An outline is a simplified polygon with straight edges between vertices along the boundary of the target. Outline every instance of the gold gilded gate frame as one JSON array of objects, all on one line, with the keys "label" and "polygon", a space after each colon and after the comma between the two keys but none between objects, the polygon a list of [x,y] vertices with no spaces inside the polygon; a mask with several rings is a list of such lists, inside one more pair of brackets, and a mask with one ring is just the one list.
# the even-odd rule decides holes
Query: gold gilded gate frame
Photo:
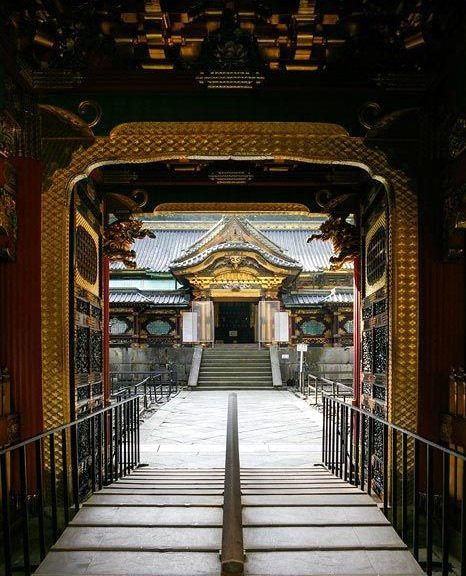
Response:
[{"label": "gold gilded gate frame", "polygon": [[341,127],[331,124],[307,123],[277,123],[205,122],[171,123],[134,123],[117,126],[108,137],[99,137],[90,148],[76,151],[68,167],[56,171],[43,195],[42,208],[42,356],[44,424],[49,429],[68,420],[70,413],[69,376],[69,216],[71,191],[76,182],[89,175],[98,166],[121,163],[142,163],[183,158],[188,159],[283,159],[314,163],[352,165],[362,168],[385,185],[389,200],[389,292],[390,296],[389,333],[389,387],[388,412],[390,420],[413,430],[417,428],[418,314],[418,252],[417,199],[404,173],[391,167],[382,153],[365,147],[362,138],[353,138]]}]

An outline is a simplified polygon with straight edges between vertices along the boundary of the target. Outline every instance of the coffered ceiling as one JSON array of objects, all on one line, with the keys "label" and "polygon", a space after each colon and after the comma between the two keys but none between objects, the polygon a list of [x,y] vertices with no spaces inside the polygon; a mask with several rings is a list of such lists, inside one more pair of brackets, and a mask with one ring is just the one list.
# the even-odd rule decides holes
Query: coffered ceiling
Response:
[{"label": "coffered ceiling", "polygon": [[265,0],[257,2],[250,0],[224,1],[210,0],[3,0],[4,41],[28,67],[39,85],[52,87],[61,81],[61,87],[70,87],[91,77],[128,78],[128,74],[157,74],[165,78],[182,76],[210,88],[251,88],[268,82],[276,76],[306,78],[316,75],[377,79],[380,75],[422,75],[436,63],[444,24],[449,15],[447,7],[457,0],[441,3],[430,0]]}]

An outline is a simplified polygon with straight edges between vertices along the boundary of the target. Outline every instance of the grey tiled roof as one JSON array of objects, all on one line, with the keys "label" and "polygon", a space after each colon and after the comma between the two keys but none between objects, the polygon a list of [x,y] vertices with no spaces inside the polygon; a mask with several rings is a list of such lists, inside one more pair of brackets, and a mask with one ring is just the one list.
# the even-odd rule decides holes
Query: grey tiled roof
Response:
[{"label": "grey tiled roof", "polygon": [[295,308],[313,306],[318,306],[330,303],[345,304],[349,304],[353,303],[353,292],[350,288],[344,287],[338,287],[328,291],[321,291],[317,293],[303,294],[283,294],[282,299],[283,303],[286,308]]},{"label": "grey tiled roof", "polygon": [[260,252],[264,258],[273,264],[287,268],[299,269],[299,263],[288,259],[286,260],[270,253],[263,252],[259,247],[247,242],[242,242],[240,241],[232,242],[231,241],[212,246],[197,255],[180,262],[172,263],[172,269],[187,268],[205,260],[210,255],[216,252],[231,250],[252,250],[256,252]]},{"label": "grey tiled roof", "polygon": [[[137,239],[134,244],[134,249],[136,253],[136,260],[138,269],[148,270],[156,272],[169,272],[169,265],[171,261],[181,255],[185,249],[192,245],[197,239],[205,233],[201,230],[161,230],[153,229],[156,236],[154,239],[149,238]],[[124,265],[120,262],[111,262],[111,270],[125,270]]]},{"label": "grey tiled roof", "polygon": [[282,299],[283,303],[285,307],[304,307],[308,306],[317,305],[322,301],[323,297],[322,295],[308,294],[283,294]]},{"label": "grey tiled roof", "polygon": [[338,303],[353,303],[354,298],[353,291],[346,288],[338,287],[334,287],[328,296],[323,299],[323,302]]},{"label": "grey tiled roof", "polygon": [[[329,241],[314,240],[308,244],[307,240],[314,231],[303,229],[289,229],[277,230],[278,229],[269,230],[265,229],[260,231],[281,248],[287,255],[301,263],[304,272],[310,272],[317,271],[329,268],[329,259],[333,254],[332,243]],[[348,271],[352,270],[352,264],[345,264],[342,269]]]},{"label": "grey tiled roof", "polygon": [[[260,253],[265,259],[274,264],[283,267],[297,269],[301,268],[300,264],[286,253],[265,235],[254,227],[246,218],[234,215],[224,217],[196,242],[178,257],[172,260],[171,269],[182,269],[204,261],[209,255],[221,251],[251,250]],[[223,238],[222,235],[230,226],[235,225],[246,232],[246,240],[242,235],[236,236],[235,228],[235,236]],[[223,242],[216,244],[212,244],[216,237],[222,238]],[[254,239],[247,239],[248,235]]]},{"label": "grey tiled roof", "polygon": [[172,307],[188,307],[190,300],[189,294],[183,292],[153,291],[140,290],[135,288],[111,288],[109,296],[110,304],[145,304],[155,306]]},{"label": "grey tiled roof", "polygon": [[[134,246],[138,268],[158,272],[169,272],[169,266],[170,262],[184,255],[186,250],[206,232],[202,230],[158,230],[154,228],[153,230],[156,235],[155,239],[147,238],[136,240]],[[288,256],[302,265],[304,272],[313,272],[328,269],[329,265],[329,259],[332,255],[332,245],[330,241],[313,240],[310,244],[306,242],[312,232],[307,230],[261,230],[261,232],[277,245]],[[111,262],[111,270],[124,270],[123,264],[118,262]],[[343,270],[352,271],[352,264],[344,264]]]}]

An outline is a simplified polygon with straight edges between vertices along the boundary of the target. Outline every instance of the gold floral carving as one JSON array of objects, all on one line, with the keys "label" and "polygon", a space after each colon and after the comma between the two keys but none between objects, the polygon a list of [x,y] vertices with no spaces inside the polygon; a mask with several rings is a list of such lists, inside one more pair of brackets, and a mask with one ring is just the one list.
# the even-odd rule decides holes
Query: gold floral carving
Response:
[{"label": "gold floral carving", "polygon": [[308,215],[310,211],[308,207],[298,203],[276,203],[242,202],[238,203],[232,202],[228,203],[224,202],[191,203],[162,203],[157,206],[153,213],[176,213],[180,212],[205,213],[253,213],[253,214],[266,212],[268,213],[272,212],[278,214],[301,214]]},{"label": "gold floral carving", "polygon": [[389,400],[389,418],[413,430],[417,425],[417,403],[418,263],[417,199],[404,173],[391,167],[381,152],[367,148],[362,139],[349,137],[344,129],[335,125],[303,123],[214,123],[144,123],[124,124],[113,130],[109,137],[97,138],[91,148],[76,150],[68,168],[57,170],[43,196],[42,284],[43,360],[43,390],[44,422],[46,427],[57,425],[69,418],[69,397],[68,270],[69,248],[68,216],[70,207],[70,192],[74,184],[98,166],[121,163],[140,163],[173,159],[220,159],[231,158],[288,160],[320,164],[337,164],[358,166],[386,185],[389,201],[389,291],[390,295]]}]

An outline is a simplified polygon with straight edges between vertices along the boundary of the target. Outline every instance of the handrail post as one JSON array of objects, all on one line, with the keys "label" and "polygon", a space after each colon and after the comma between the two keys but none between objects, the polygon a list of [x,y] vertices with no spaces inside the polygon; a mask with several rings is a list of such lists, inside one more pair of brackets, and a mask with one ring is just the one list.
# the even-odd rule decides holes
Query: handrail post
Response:
[{"label": "handrail post", "polygon": [[221,559],[222,575],[231,574],[242,575],[244,570],[244,557],[243,538],[240,471],[237,405],[237,395],[233,393],[229,395],[228,404],[227,430],[225,464],[223,522]]}]

